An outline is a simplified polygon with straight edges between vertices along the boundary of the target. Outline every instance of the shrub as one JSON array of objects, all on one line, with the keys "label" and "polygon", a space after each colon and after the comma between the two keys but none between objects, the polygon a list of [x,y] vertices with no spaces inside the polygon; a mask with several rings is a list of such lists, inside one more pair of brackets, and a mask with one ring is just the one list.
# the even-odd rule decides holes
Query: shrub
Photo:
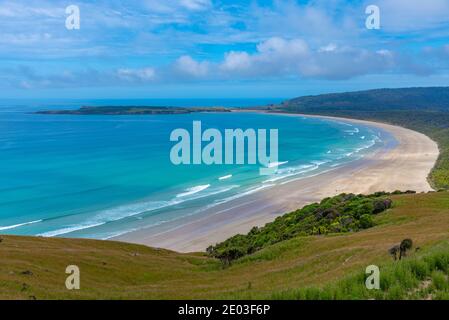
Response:
[{"label": "shrub", "polygon": [[371,228],[374,224],[372,217],[370,214],[365,214],[360,217],[359,225],[361,229],[366,229]]},{"label": "shrub", "polygon": [[429,268],[427,264],[424,261],[415,259],[410,261],[410,267],[411,271],[415,276],[417,278],[420,280],[425,280],[429,274]]},{"label": "shrub", "polygon": [[377,214],[391,207],[392,201],[384,196],[388,194],[384,192],[380,192],[373,195],[365,196],[366,195],[343,194],[333,197],[325,198],[319,203],[310,204],[298,210],[288,213],[283,216],[276,218],[274,222],[268,224],[261,228],[254,227],[247,235],[239,235],[232,237],[225,241],[207,249],[209,255],[220,259],[226,263],[228,263],[245,255],[251,254],[270,245],[299,236],[318,235],[325,235],[331,232],[336,233],[352,231],[356,231],[374,226],[373,215]]},{"label": "shrub", "polygon": [[432,282],[432,286],[433,286],[435,290],[444,290],[448,288],[448,281],[445,274],[441,271],[437,270],[438,271],[433,271],[431,276]]}]

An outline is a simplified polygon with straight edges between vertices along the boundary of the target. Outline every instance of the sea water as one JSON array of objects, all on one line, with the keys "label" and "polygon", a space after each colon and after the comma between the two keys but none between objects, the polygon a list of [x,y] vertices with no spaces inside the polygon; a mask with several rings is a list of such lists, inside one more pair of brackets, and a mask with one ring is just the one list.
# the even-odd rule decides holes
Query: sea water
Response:
[{"label": "sea water", "polygon": [[[112,116],[39,115],[32,112],[38,110],[77,108],[84,104],[95,105],[228,105],[239,106],[263,104],[271,101],[197,101],[165,100],[161,101],[102,101],[37,103],[31,102],[8,102],[0,106],[0,234],[8,234],[75,237],[106,239],[139,229],[175,221],[188,215],[193,217],[207,208],[296,179],[300,179],[347,164],[384,145],[386,140],[391,139],[388,133],[373,127],[339,120],[254,113],[201,113],[176,115]],[[258,165],[174,165],[170,160],[170,150],[174,143],[169,141],[172,130],[179,128],[191,130],[193,121],[201,121],[204,129],[215,128],[222,132],[226,129],[279,129],[279,167],[277,173],[270,176],[260,176]]]}]

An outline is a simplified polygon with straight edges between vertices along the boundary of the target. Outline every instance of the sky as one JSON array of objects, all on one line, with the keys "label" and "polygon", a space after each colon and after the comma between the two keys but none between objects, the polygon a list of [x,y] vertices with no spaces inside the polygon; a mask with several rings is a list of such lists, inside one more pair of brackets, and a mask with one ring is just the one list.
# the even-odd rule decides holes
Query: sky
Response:
[{"label": "sky", "polygon": [[[269,0],[230,1],[226,0],[102,0],[96,1],[0,0],[0,99],[73,98],[81,99],[208,98],[289,98],[303,95],[388,87],[449,86],[449,0],[317,0],[313,1]],[[66,8],[71,5],[79,7],[80,28],[69,30],[66,26]],[[366,8],[371,5],[379,7],[380,29],[368,29]]]}]

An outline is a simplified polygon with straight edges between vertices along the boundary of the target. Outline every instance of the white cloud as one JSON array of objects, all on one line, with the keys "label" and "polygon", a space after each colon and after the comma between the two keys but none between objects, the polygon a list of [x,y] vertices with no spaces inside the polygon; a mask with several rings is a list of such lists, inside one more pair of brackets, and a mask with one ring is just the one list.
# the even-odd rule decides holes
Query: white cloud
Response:
[{"label": "white cloud", "polygon": [[180,4],[184,7],[190,10],[196,11],[200,11],[208,9],[212,6],[212,4],[210,0],[180,0]]},{"label": "white cloud", "polygon": [[33,87],[29,82],[24,80],[25,81],[21,81],[19,85],[19,87],[23,88],[24,89],[32,89]]},{"label": "white cloud", "polygon": [[[449,55],[449,49],[440,45],[445,33],[449,34],[449,29],[429,30],[449,24],[449,0],[377,0],[381,9],[382,29],[378,32],[367,31],[364,27],[364,3],[339,0],[282,1],[274,0],[272,4],[258,5],[258,1],[229,4],[224,1],[198,0],[145,0],[134,2],[79,0],[82,17],[82,28],[80,32],[68,32],[64,27],[64,4],[56,6],[53,0],[15,1],[0,1],[0,55],[4,60],[33,67],[38,75],[21,74],[23,82],[36,87],[53,83],[56,87],[65,81],[69,86],[82,81],[101,85],[109,84],[180,82],[186,80],[228,80],[274,78],[300,79],[309,78],[346,79],[361,75],[394,72],[424,74],[430,70],[426,64],[426,60],[433,70],[440,70]],[[53,67],[66,66],[73,69],[73,78],[49,75],[47,68],[34,62],[37,56]],[[145,68],[116,68],[116,62],[123,57],[138,66],[144,61]],[[436,47],[428,52],[429,59],[420,59],[419,46]],[[113,66],[108,71],[96,72],[83,70],[85,64],[105,71],[110,62]],[[67,56],[80,63],[65,65]]]},{"label": "white cloud", "polygon": [[338,47],[334,43],[313,50],[303,39],[285,39],[277,37],[273,37],[257,45],[257,52],[250,54],[246,52],[228,52],[219,67],[226,77],[237,76],[242,77],[286,77],[309,78],[342,79],[347,79],[355,76],[373,73],[381,73],[388,69],[392,70],[397,67],[393,52],[387,50],[371,51],[364,49],[349,47]]},{"label": "white cloud", "polygon": [[393,54],[390,50],[382,49],[381,50],[377,50],[376,53],[383,56],[388,57],[392,57],[393,55]]},{"label": "white cloud", "polygon": [[224,61],[221,66],[221,69],[225,71],[240,71],[248,69],[251,65],[251,58],[249,54],[245,52],[238,52],[232,51],[225,54],[225,58]]},{"label": "white cloud", "polygon": [[449,0],[393,0],[380,0],[375,3],[379,6],[381,15],[381,27],[390,32],[406,32],[423,31],[426,29],[438,28],[444,26],[448,26],[449,22]]},{"label": "white cloud", "polygon": [[203,77],[207,75],[209,70],[209,63],[207,62],[199,62],[193,59],[192,57],[185,55],[186,56],[181,56],[175,63],[175,67],[177,71],[183,74],[195,77]]},{"label": "white cloud", "polygon": [[9,73],[9,75],[18,75],[21,82],[20,87],[32,87],[89,86],[93,84],[100,86],[114,84],[177,83],[192,80],[223,81],[231,80],[268,79],[321,79],[344,80],[364,75],[375,74],[396,71],[412,74],[428,74],[429,70],[426,66],[415,63],[402,57],[397,57],[395,52],[387,49],[373,50],[343,46],[332,45],[323,47],[313,48],[302,39],[287,39],[276,37],[261,42],[257,45],[254,53],[243,51],[230,51],[225,54],[223,61],[215,62],[205,60],[199,61],[187,55],[180,56],[174,63],[163,66],[155,66],[140,68],[121,68],[111,72],[107,71],[85,70],[81,72],[70,72],[55,74],[48,74],[36,73],[33,69],[24,68]]},{"label": "white cloud", "polygon": [[59,18],[64,16],[65,8],[63,5],[55,5],[44,1],[38,6],[36,6],[31,3],[23,4],[18,1],[3,1],[0,4],[0,17],[11,18],[24,18],[28,17],[37,18]]},{"label": "white cloud", "polygon": [[177,12],[186,11],[203,11],[211,8],[212,4],[210,0],[146,0],[145,3],[148,9],[153,11],[149,13],[168,13],[173,14]]},{"label": "white cloud", "polygon": [[36,33],[30,33],[26,34],[22,33],[11,34],[7,33],[9,34],[3,34],[0,38],[0,44],[15,45],[27,45],[27,46],[35,44],[41,44],[41,45],[46,41],[52,40],[52,35],[48,33],[42,33],[44,34]]},{"label": "white cloud", "polygon": [[319,49],[318,51],[321,52],[332,52],[336,50],[337,50],[337,46],[335,44],[331,43],[327,45],[320,48]]},{"label": "white cloud", "polygon": [[277,54],[286,56],[291,55],[300,55],[307,54],[308,50],[308,46],[307,46],[306,42],[301,39],[286,40],[282,38],[278,37],[273,37],[257,45],[257,50],[262,54]]},{"label": "white cloud", "polygon": [[257,52],[253,54],[245,52],[230,52],[225,54],[225,58],[220,68],[226,72],[231,73],[235,72],[250,75],[274,75],[294,73],[298,73],[298,66],[309,54],[309,48],[306,42],[301,39],[293,39],[289,40],[278,37],[274,37],[262,42],[256,46]]},{"label": "white cloud", "polygon": [[156,74],[155,70],[152,68],[132,69],[126,68],[121,69],[117,70],[117,74],[120,79],[131,81],[147,81],[152,80],[155,78]]},{"label": "white cloud", "polygon": [[357,27],[358,20],[362,11],[354,11],[352,7],[347,1],[337,0],[317,0],[299,3],[296,1],[279,1],[273,1],[273,7],[254,5],[248,15],[247,21],[248,29],[264,33],[267,37],[275,37],[281,35],[287,38],[300,38],[309,40],[309,43],[316,45],[350,38],[357,39],[361,28]]}]

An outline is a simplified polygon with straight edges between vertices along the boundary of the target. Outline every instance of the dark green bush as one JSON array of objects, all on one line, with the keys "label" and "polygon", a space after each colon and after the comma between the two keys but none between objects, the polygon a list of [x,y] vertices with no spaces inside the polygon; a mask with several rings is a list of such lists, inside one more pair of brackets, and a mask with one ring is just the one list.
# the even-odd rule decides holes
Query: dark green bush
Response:
[{"label": "dark green bush", "polygon": [[374,222],[372,217],[373,216],[369,214],[365,214],[360,217],[359,225],[361,229],[367,229],[372,227],[373,225],[374,227]]},{"label": "dark green bush", "polygon": [[325,235],[330,233],[354,232],[362,229],[366,229],[374,226],[373,216],[380,213],[391,207],[392,201],[385,197],[389,193],[379,192],[370,196],[349,194],[341,194],[337,196],[323,199],[320,203],[316,203],[308,205],[299,210],[289,213],[277,218],[274,222],[268,224],[261,228],[254,227],[247,235],[237,235],[225,241],[207,249],[208,254],[214,257],[218,258],[227,263],[246,255],[251,254],[265,247],[297,236],[318,235]]}]

